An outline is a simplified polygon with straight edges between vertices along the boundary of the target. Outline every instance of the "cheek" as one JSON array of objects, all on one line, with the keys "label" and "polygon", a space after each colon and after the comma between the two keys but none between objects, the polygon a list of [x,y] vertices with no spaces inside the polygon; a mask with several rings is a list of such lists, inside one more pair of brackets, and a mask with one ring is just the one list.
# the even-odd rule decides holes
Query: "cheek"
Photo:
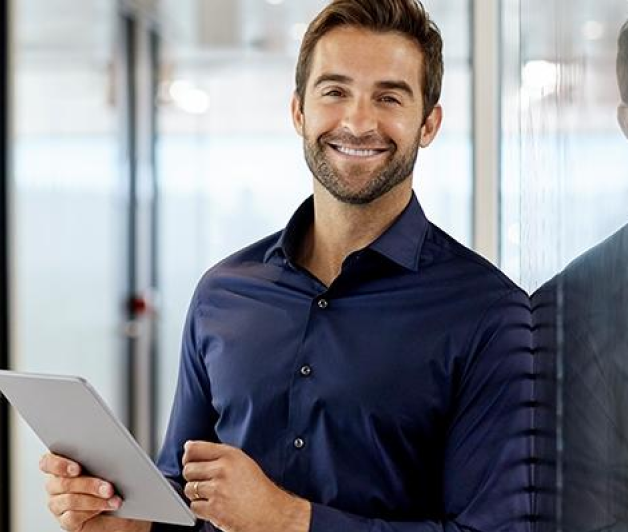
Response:
[{"label": "cheek", "polygon": [[398,144],[410,144],[414,143],[419,133],[421,127],[420,122],[406,118],[401,117],[397,118],[391,118],[384,123],[382,127],[382,132]]},{"label": "cheek", "polygon": [[342,116],[341,110],[338,107],[306,104],[304,111],[304,117],[305,131],[308,136],[314,136],[318,137],[322,134],[332,131],[340,127]]}]

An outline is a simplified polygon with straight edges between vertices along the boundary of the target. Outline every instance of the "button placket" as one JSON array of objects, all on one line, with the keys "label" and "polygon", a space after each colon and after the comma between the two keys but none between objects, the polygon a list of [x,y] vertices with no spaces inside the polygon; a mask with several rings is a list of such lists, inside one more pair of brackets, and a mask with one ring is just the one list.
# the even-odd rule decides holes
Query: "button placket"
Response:
[{"label": "button placket", "polygon": [[[291,393],[291,401],[295,402],[291,409],[290,424],[293,430],[293,438],[290,444],[294,451],[302,451],[306,446],[306,442],[303,435],[303,431],[307,432],[307,423],[303,415],[307,416],[307,410],[302,410],[307,408],[307,402],[303,404],[302,399],[309,394],[302,387],[306,386],[304,381],[301,385],[297,384],[298,381],[293,381],[293,387]],[[306,362],[307,354],[296,367],[296,372],[297,378],[308,379],[312,376],[313,372],[312,366]],[[313,301],[314,306],[311,308],[324,310],[329,307],[329,300],[321,294],[315,297]],[[292,415],[298,411],[301,412],[301,416]],[[311,316],[311,319],[316,320],[315,316]],[[301,437],[296,435],[301,433]]]}]

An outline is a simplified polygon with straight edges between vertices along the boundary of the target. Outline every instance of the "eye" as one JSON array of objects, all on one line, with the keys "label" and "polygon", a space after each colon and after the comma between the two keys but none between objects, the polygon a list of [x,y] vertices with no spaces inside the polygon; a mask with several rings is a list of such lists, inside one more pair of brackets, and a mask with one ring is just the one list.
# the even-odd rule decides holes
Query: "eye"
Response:
[{"label": "eye", "polygon": [[389,95],[385,95],[380,97],[379,100],[380,101],[387,104],[400,105],[400,100],[395,97]]},{"label": "eye", "polygon": [[323,92],[323,96],[336,97],[340,97],[342,96],[342,92],[340,90],[336,89],[330,89]]}]

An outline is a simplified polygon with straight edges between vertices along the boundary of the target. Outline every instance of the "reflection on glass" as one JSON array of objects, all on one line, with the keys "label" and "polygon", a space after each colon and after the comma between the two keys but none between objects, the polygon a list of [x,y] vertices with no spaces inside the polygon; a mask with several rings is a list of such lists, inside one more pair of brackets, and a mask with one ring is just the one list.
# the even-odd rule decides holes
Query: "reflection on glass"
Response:
[{"label": "reflection on glass", "polygon": [[[176,37],[164,42],[161,64],[158,151],[161,229],[160,241],[161,351],[159,378],[159,434],[165,431],[174,390],[182,323],[193,289],[203,271],[227,255],[283,227],[299,203],[311,192],[311,178],[303,159],[301,141],[292,128],[289,105],[294,83],[296,57],[305,26],[323,7],[327,1],[272,2],[253,0],[204,2],[191,0],[163,3],[164,20],[177,21],[165,30]],[[429,217],[464,243],[471,243],[471,196],[469,6],[468,0],[424,2],[444,33],[446,74],[442,99],[446,118],[438,142],[420,155],[415,180],[418,195]]]},{"label": "reflection on glass", "polygon": [[[117,413],[121,415],[119,323],[123,241],[119,232],[123,218],[117,133],[118,117],[114,100],[112,70],[116,13],[114,4],[104,0],[69,2],[62,0],[21,0],[14,3],[14,150],[12,154],[14,165],[12,206],[14,235],[13,289],[15,318],[13,368],[24,371],[83,375],[91,381]],[[21,420],[16,419],[12,449],[13,485],[11,489],[16,531],[56,531],[58,526],[47,510],[42,476],[38,470],[38,458],[45,449]]]},{"label": "reflection on glass", "polygon": [[616,118],[618,95],[615,71],[617,36],[628,7],[623,0],[606,0],[594,3],[583,1],[505,0],[503,50],[505,65],[502,83],[503,120],[502,237],[502,264],[508,274],[532,291],[579,255],[620,228],[626,221],[628,150],[622,135],[618,134]]},{"label": "reflection on glass", "polygon": [[[504,72],[512,78],[503,85],[512,92],[505,97],[506,109],[517,114],[503,142],[506,156],[520,163],[506,167],[516,172],[514,185],[503,187],[512,196],[504,202],[505,220],[517,220],[511,211],[518,210],[518,238],[508,240],[509,228],[503,227],[504,262],[532,294],[536,343],[537,403],[536,473],[537,505],[542,531],[590,532],[600,530],[628,530],[628,151],[626,110],[628,38],[625,22],[628,18],[628,4],[618,0],[595,2],[556,0],[549,2],[506,2],[519,21],[519,37],[511,43],[520,58],[517,67]],[[512,177],[504,173],[505,183]]]},{"label": "reflection on glass", "polygon": [[[558,344],[559,402],[561,409],[560,446],[558,456],[562,479],[560,494],[560,523],[566,531],[628,530],[628,225],[624,225],[620,230],[573,261],[553,280],[544,287],[554,289],[557,295],[557,310],[560,316],[561,339]],[[617,71],[622,99],[628,92],[628,26],[624,25],[620,31]],[[624,133],[628,131],[624,100],[619,106],[620,125]],[[625,194],[621,208],[624,224],[628,220]],[[624,181],[628,167],[623,165]],[[599,216],[602,223],[606,220],[600,211]],[[612,203],[604,208],[614,208]]]}]

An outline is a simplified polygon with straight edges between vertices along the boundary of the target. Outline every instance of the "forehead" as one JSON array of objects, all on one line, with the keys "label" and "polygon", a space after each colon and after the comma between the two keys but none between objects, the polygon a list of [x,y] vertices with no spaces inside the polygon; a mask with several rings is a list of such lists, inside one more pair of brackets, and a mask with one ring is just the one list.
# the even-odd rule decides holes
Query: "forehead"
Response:
[{"label": "forehead", "polygon": [[347,75],[355,79],[366,78],[376,81],[382,79],[402,79],[413,86],[419,86],[423,68],[423,54],[418,44],[404,35],[393,32],[375,32],[359,28],[344,26],[330,30],[318,42],[314,50],[311,69],[310,81],[322,74],[330,73]]}]

